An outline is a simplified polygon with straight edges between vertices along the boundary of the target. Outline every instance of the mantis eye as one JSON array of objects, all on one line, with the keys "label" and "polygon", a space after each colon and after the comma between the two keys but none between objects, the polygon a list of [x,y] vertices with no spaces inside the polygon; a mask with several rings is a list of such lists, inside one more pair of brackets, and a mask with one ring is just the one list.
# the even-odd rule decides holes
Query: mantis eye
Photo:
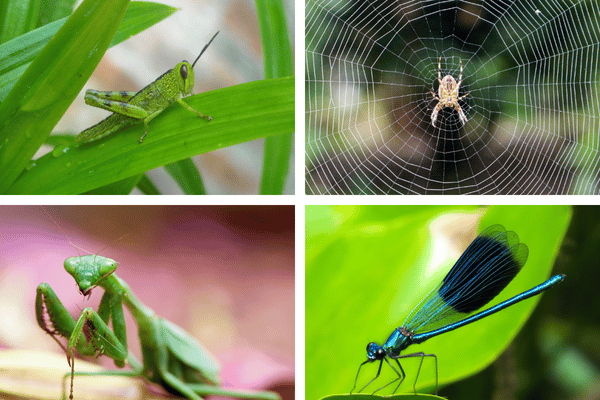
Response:
[{"label": "mantis eye", "polygon": [[117,265],[116,261],[107,258],[103,258],[105,259],[99,260],[99,274],[102,278],[107,276],[111,274],[116,270],[117,266]]},{"label": "mantis eye", "polygon": [[188,72],[187,67],[184,63],[180,69],[180,74],[182,78],[182,79],[186,80],[188,76]]}]

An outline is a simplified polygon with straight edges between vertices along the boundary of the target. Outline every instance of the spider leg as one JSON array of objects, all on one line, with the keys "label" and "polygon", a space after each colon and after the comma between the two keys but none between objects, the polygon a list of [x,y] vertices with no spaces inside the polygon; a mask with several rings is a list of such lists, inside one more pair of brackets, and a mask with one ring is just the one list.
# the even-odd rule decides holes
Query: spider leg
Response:
[{"label": "spider leg", "polygon": [[440,85],[442,83],[441,76],[441,58],[443,57],[439,57],[438,64],[438,81]]},{"label": "spider leg", "polygon": [[460,122],[461,122],[461,126],[463,126],[466,124],[467,120],[467,119],[462,109],[458,104],[457,101],[453,106],[458,113]]},{"label": "spider leg", "polygon": [[431,89],[430,92],[437,101],[441,101],[441,100]]},{"label": "spider leg", "polygon": [[434,109],[431,115],[432,124],[435,128],[435,124],[439,112],[444,106],[442,102],[439,102],[434,108]]},{"label": "spider leg", "polygon": [[457,86],[457,88],[460,87],[460,86],[462,82],[462,75],[463,71],[462,60],[460,60],[459,63],[460,63],[460,67],[459,80]]},{"label": "spider leg", "polygon": [[467,93],[464,95],[458,98],[457,101],[460,100],[461,100],[467,97],[470,93],[469,91],[468,93]]}]

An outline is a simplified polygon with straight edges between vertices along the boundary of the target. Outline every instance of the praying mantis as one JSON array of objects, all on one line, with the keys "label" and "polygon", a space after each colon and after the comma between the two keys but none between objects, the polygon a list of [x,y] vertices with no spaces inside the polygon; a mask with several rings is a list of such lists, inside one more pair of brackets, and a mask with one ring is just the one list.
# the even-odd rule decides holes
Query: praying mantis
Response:
[{"label": "praying mantis", "polygon": [[148,123],[157,116],[168,106],[173,102],[177,102],[187,110],[206,120],[210,121],[213,117],[202,114],[185,103],[180,97],[191,95],[194,85],[194,67],[199,58],[212,42],[219,32],[217,32],[204,47],[192,65],[186,61],[179,62],[173,69],[169,70],[139,92],[123,91],[100,91],[91,89],[87,90],[84,99],[86,104],[114,112],[110,116],[80,133],[76,138],[76,142],[83,144],[98,140],[115,132],[127,125],[143,122],[145,126],[145,131],[138,143],[142,143],[149,130]]},{"label": "praying mantis", "polygon": [[[65,259],[64,268],[75,279],[80,293],[89,297],[94,288],[99,287],[105,289],[97,312],[90,307],[84,309],[77,321],[70,315],[48,283],[42,283],[37,287],[36,304],[36,317],[39,326],[56,340],[66,353],[71,372],[71,385],[69,399],[73,399],[74,376],[141,376],[154,383],[161,385],[169,392],[191,399],[199,400],[201,395],[216,395],[247,399],[279,400],[279,394],[267,391],[242,391],[219,387],[219,363],[198,341],[178,326],[158,316],[138,299],[126,283],[114,273],[117,267],[117,261],[97,255],[85,255]],[[122,369],[128,363],[133,370],[110,370],[98,372],[74,372],[74,356],[75,348],[81,355],[94,355],[103,354],[113,359],[116,365]],[[138,361],[128,350],[123,305],[127,307],[138,326],[143,362]],[[58,336],[69,339],[66,348],[58,341]],[[107,326],[112,319],[112,330]],[[63,399],[66,394],[63,386]]]}]

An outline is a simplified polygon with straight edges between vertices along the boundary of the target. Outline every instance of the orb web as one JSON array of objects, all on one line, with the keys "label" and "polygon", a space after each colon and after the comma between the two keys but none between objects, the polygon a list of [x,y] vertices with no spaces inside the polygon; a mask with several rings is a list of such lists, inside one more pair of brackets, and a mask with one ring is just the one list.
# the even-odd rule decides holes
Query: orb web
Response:
[{"label": "orb web", "polygon": [[[306,4],[306,152],[305,185],[308,194],[600,194],[599,64],[600,54],[600,1],[523,0],[443,1],[308,0]],[[438,63],[441,56],[440,78],[451,75],[458,84],[461,60],[463,71],[458,97],[469,94],[457,103],[468,121],[462,125],[457,107],[443,107],[432,125],[432,113],[438,101],[431,92],[439,96]]]}]

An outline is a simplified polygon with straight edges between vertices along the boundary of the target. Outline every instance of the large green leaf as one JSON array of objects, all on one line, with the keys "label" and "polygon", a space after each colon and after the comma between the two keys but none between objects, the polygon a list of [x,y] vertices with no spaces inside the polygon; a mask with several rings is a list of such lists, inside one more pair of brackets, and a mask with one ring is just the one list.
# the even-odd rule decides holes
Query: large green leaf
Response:
[{"label": "large green leaf", "polygon": [[85,0],[48,43],[27,69],[0,107],[0,194],[11,185],[26,166],[80,91],[107,49],[122,19],[128,4],[129,0],[114,0],[109,2],[101,0]]},{"label": "large green leaf", "polygon": [[201,195],[206,194],[203,181],[196,167],[191,159],[185,159],[165,166],[166,171],[169,173],[182,189],[185,194],[192,194]]},{"label": "large green leaf", "polygon": [[[65,23],[68,18],[64,17],[18,37],[0,46],[0,101],[5,98],[31,62],[56,33]],[[178,9],[161,4],[149,2],[136,1],[130,4],[109,47],[113,47],[134,35],[159,22],[174,12]]]},{"label": "large green leaf", "polygon": [[38,19],[36,27],[40,27],[45,25],[49,23],[70,15],[75,7],[76,0],[41,0],[39,10]]},{"label": "large green leaf", "polygon": [[[136,2],[129,7],[124,23],[120,24],[128,2],[124,0],[108,2],[87,0],[67,19],[58,20],[24,35],[0,46],[0,93],[12,89],[0,107],[0,193],[5,191],[24,169],[73,100],[93,71],[108,46],[122,41],[170,15],[176,9],[162,5],[144,2]],[[20,79],[15,86],[15,79]],[[119,31],[114,33],[118,25]]]},{"label": "large green leaf", "polygon": [[5,0],[3,5],[0,8],[0,43],[3,43],[31,30],[36,26],[40,0]]},{"label": "large green leaf", "polygon": [[209,122],[196,116],[177,104],[173,104],[151,122],[148,136],[141,145],[138,141],[144,130],[143,124],[130,126],[97,142],[53,152],[37,160],[8,190],[8,194],[79,194],[157,167],[175,162],[192,156],[235,144],[273,135],[291,133],[294,128],[294,77],[285,78],[256,81],[190,96],[183,100],[195,109],[212,116],[213,120]]},{"label": "large green leaf", "polygon": [[[366,358],[366,347],[369,342],[383,343],[394,329],[400,326],[413,308],[441,281],[452,265],[473,238],[447,236],[437,229],[432,231],[432,220],[454,220],[459,229],[479,219],[479,232],[491,225],[499,223],[516,232],[530,250],[528,261],[523,269],[501,294],[491,302],[490,306],[531,288],[548,278],[570,219],[570,207],[492,206],[483,209],[470,206],[452,207],[397,206],[396,210],[388,206],[331,207],[309,206],[306,213],[307,256],[306,261],[306,398],[315,399],[326,395],[347,393],[352,389],[358,367]],[[440,385],[469,376],[491,363],[508,345],[543,296],[538,296],[512,306],[494,315],[408,348],[404,353],[422,352],[437,354]],[[407,377],[399,392],[411,392],[420,358],[401,360]],[[420,372],[417,389],[435,386],[435,371],[432,359],[426,359]],[[368,364],[362,368],[359,384],[365,385],[376,373],[378,365]],[[381,374],[371,392],[393,379],[393,371],[384,363]],[[338,223],[328,224],[323,216],[329,214],[337,215]],[[446,247],[442,238],[455,246]],[[382,391],[387,394],[394,390],[390,387]],[[560,285],[549,290],[562,290]]]}]

